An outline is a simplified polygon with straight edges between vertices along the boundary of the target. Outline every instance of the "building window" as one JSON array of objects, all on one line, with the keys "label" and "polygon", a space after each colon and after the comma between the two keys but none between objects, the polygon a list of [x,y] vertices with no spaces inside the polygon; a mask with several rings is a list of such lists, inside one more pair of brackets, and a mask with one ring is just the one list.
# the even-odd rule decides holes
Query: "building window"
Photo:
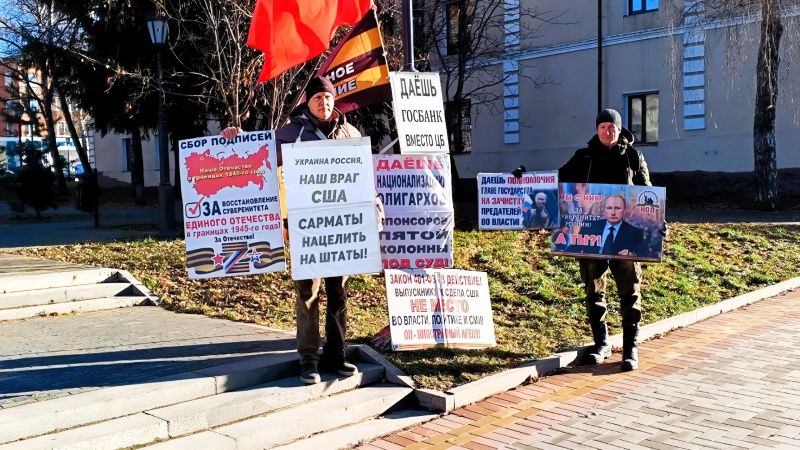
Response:
[{"label": "building window", "polygon": [[11,72],[7,72],[4,74],[5,82],[5,86],[9,88],[14,86],[14,80]]},{"label": "building window", "polygon": [[[456,117],[451,120],[451,125],[449,134],[450,148],[452,153],[471,153],[471,101],[467,99],[460,102],[460,107],[456,113]],[[446,108],[455,103],[453,102],[447,102]]]},{"label": "building window", "polygon": [[628,0],[629,14],[635,14],[647,12],[654,11],[658,9],[658,0]]},{"label": "building window", "polygon": [[32,73],[27,73],[27,78],[28,82],[32,83],[36,83],[37,81],[37,76],[35,72],[30,72]]},{"label": "building window", "polygon": [[12,136],[15,134],[13,126],[13,124],[9,122],[7,122],[6,125],[6,136]]},{"label": "building window", "polygon": [[659,97],[658,93],[628,95],[628,114],[627,127],[633,135],[636,142],[643,144],[656,144],[658,141],[659,119]]},{"label": "building window", "polygon": [[131,137],[121,139],[122,147],[122,172],[130,172],[133,165],[132,138]]},{"label": "building window", "polygon": [[61,121],[57,122],[57,135],[61,136],[65,136],[69,135],[69,132],[68,127],[66,121]]},{"label": "building window", "polygon": [[465,3],[464,1],[458,1],[446,5],[447,23],[447,30],[446,35],[447,43],[447,54],[452,55],[459,54],[460,46],[464,29]]},{"label": "building window", "polygon": [[34,112],[38,112],[39,108],[39,105],[38,100],[32,99],[30,99],[29,102],[29,107],[30,111]]},{"label": "building window", "polygon": [[420,41],[425,34],[425,29],[427,23],[427,15],[426,4],[424,0],[412,0],[413,24],[413,30],[415,34],[415,41]]}]

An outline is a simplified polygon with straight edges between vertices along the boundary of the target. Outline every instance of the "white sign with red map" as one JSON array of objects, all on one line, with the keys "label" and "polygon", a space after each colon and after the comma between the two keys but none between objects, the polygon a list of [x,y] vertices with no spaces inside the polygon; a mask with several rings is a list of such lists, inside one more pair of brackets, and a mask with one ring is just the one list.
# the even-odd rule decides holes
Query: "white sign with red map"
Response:
[{"label": "white sign with red map", "polygon": [[180,141],[180,167],[187,263],[189,278],[207,278],[273,272],[285,269],[283,234],[278,192],[277,163],[273,131],[258,131],[240,134],[230,141],[218,136],[208,136]]}]

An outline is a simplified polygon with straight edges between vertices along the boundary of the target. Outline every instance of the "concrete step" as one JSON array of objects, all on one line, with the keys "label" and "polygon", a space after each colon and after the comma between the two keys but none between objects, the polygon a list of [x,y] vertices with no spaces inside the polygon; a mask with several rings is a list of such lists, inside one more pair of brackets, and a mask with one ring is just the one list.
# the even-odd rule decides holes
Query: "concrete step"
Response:
[{"label": "concrete step", "polygon": [[383,377],[383,366],[364,363],[356,363],[360,372],[352,377],[338,377],[334,375],[323,373],[321,383],[314,385],[304,385],[296,375],[272,382],[162,408],[146,411],[149,415],[165,420],[168,424],[169,437],[178,437],[289,407],[322,397],[336,394],[379,382]]},{"label": "concrete step", "polygon": [[[144,449],[155,450],[237,450],[237,445],[235,440],[212,431],[207,431],[183,437],[179,439],[175,439],[143,447]],[[320,447],[320,449],[326,449],[326,447]]]},{"label": "concrete step", "polygon": [[35,403],[0,410],[0,444],[43,435],[47,433],[78,427],[96,422],[107,421],[125,416],[214,395],[229,391],[297,375],[299,369],[298,354],[294,351],[250,358],[246,360],[163,378],[145,383],[111,387]]},{"label": "concrete step", "polygon": [[30,306],[10,309],[0,309],[0,321],[11,320],[58,314],[68,314],[141,305],[147,305],[151,304],[150,300],[144,296],[119,296],[115,297],[96,298],[89,300],[73,301],[43,305]]},{"label": "concrete step", "polygon": [[302,403],[317,398],[358,388],[362,384],[374,383],[382,380],[383,370],[381,366],[359,363],[360,374],[346,378],[325,374],[323,382],[312,386],[303,385],[296,376],[237,391],[224,393],[107,421],[41,436],[0,446],[0,449],[18,449],[22,450],[47,448],[70,449],[116,449],[143,445],[233,422]]},{"label": "concrete step", "polygon": [[[237,449],[263,449],[290,442],[318,433],[363,421],[369,418],[378,416],[395,407],[401,406],[406,398],[413,394],[413,388],[388,384],[380,384],[363,388],[304,404],[299,406],[214,429],[213,432],[229,438],[235,442]],[[180,438],[174,441],[179,445]]]},{"label": "concrete step", "polygon": [[189,373],[163,378],[155,382],[106,388],[40,402],[0,410],[0,443],[7,443],[26,438],[39,436],[59,430],[69,429],[96,422],[114,419],[151,409],[216,394],[214,377],[203,377],[195,373]]},{"label": "concrete step", "polygon": [[139,296],[140,294],[130,283],[122,282],[103,282],[97,283],[40,289],[34,289],[0,294],[0,309],[9,309],[40,305],[44,305],[119,296]]},{"label": "concrete step", "polygon": [[144,445],[151,443],[157,440],[163,440],[168,438],[166,421],[142,413],[125,417],[35,438],[3,445],[0,445],[1,450],[36,450],[47,449],[70,450],[112,450]]},{"label": "concrete step", "polygon": [[7,276],[0,277],[0,293],[7,293],[23,291],[34,289],[44,289],[106,282],[109,281],[121,281],[122,279],[117,270],[108,268],[99,268],[97,269],[87,269],[26,275],[11,274]]},{"label": "concrete step", "polygon": [[365,442],[438,418],[439,414],[426,411],[403,410],[389,413],[383,416],[356,424],[317,434],[308,438],[274,448],[277,450],[308,450],[331,449],[345,449],[354,447],[360,443]]}]

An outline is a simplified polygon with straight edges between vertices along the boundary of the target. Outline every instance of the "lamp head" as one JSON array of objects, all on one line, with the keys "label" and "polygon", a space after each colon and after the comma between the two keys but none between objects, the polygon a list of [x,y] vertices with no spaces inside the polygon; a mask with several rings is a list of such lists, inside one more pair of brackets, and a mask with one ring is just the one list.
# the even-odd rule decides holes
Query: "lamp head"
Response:
[{"label": "lamp head", "polygon": [[163,20],[148,20],[148,28],[150,35],[151,41],[154,45],[161,46],[165,44],[167,40],[168,32],[168,23]]}]

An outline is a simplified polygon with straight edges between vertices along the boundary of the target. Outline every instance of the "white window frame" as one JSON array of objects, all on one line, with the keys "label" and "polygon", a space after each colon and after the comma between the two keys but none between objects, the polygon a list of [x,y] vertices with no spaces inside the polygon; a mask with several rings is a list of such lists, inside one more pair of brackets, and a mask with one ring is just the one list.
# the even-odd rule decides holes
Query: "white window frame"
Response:
[{"label": "white window frame", "polygon": [[[661,101],[659,90],[644,90],[646,91],[632,92],[624,94],[624,107],[623,126],[635,135],[634,131],[631,128],[630,122],[631,120],[631,109],[630,105],[632,97],[640,97],[643,99],[642,112],[643,116],[642,117],[643,127],[645,127],[646,121],[646,96],[651,95],[657,95],[659,102],[659,113]],[[659,114],[658,127],[659,136],[656,141],[648,142],[643,140],[646,135],[646,129],[642,130],[643,139],[634,142],[634,146],[657,146],[660,140],[660,115]]]}]

